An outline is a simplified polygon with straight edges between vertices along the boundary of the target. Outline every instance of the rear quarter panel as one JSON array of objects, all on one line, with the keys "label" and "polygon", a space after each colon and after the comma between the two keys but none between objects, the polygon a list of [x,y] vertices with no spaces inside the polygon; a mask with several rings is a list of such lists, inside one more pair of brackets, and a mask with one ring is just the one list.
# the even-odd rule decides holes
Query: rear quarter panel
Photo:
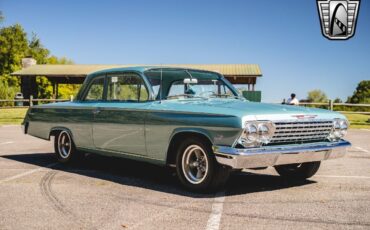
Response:
[{"label": "rear quarter panel", "polygon": [[91,128],[92,120],[92,106],[87,104],[75,103],[58,103],[31,107],[28,111],[24,123],[28,123],[27,134],[44,139],[49,139],[51,130],[57,128],[65,128],[70,130],[73,136],[73,138],[77,147],[87,147],[92,146]]}]

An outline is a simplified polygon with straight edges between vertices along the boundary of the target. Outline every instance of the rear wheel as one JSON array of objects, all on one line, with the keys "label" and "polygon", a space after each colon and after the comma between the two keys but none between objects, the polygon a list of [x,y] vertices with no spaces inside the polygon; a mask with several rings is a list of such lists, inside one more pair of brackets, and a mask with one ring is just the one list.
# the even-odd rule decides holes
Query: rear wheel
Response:
[{"label": "rear wheel", "polygon": [[318,170],[320,166],[320,161],[316,162],[312,162],[297,164],[281,165],[275,166],[275,170],[282,176],[287,178],[294,179],[303,180],[312,177]]},{"label": "rear wheel", "polygon": [[76,160],[80,155],[77,151],[75,147],[74,143],[69,132],[64,130],[63,130],[56,135],[54,141],[54,148],[57,160],[62,163],[67,163]]},{"label": "rear wheel", "polygon": [[176,166],[177,174],[181,183],[187,188],[193,191],[205,191],[215,189],[219,187],[225,183],[228,179],[230,170],[224,166],[219,165],[214,157],[212,149],[210,145],[204,141],[200,139],[194,138],[190,138],[185,140],[180,144],[177,155],[176,162]]}]

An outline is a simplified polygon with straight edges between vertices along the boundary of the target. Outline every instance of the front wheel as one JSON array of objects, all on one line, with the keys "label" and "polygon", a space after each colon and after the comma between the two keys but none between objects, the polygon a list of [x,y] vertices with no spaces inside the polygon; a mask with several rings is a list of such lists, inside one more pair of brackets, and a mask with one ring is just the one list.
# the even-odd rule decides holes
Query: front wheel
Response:
[{"label": "front wheel", "polygon": [[76,148],[69,132],[64,130],[55,135],[54,144],[54,148],[57,160],[62,163],[67,163],[75,160],[80,156],[77,152]]},{"label": "front wheel", "polygon": [[210,145],[203,140],[194,138],[190,138],[185,140],[180,144],[177,155],[176,162],[176,166],[177,174],[181,183],[190,190],[195,191],[203,191],[203,192],[217,188],[224,184],[228,179],[230,170],[224,166],[219,165],[214,156],[212,149]]},{"label": "front wheel", "polygon": [[297,164],[281,165],[275,166],[275,170],[282,176],[290,179],[294,179],[303,180],[312,177],[318,170],[320,166],[320,161],[316,162],[312,162]]}]

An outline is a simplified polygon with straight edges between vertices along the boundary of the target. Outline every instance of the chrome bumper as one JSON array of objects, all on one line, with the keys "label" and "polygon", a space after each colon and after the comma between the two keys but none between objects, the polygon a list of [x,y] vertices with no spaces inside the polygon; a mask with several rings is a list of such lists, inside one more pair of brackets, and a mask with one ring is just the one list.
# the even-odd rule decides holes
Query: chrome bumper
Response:
[{"label": "chrome bumper", "polygon": [[240,149],[224,146],[213,146],[213,150],[218,163],[229,166],[235,169],[252,168],[298,163],[319,161],[343,157],[346,153],[347,149],[351,144],[344,140],[340,140],[342,141],[329,143],[325,142],[305,144],[295,145],[273,146],[267,146],[258,148]]}]

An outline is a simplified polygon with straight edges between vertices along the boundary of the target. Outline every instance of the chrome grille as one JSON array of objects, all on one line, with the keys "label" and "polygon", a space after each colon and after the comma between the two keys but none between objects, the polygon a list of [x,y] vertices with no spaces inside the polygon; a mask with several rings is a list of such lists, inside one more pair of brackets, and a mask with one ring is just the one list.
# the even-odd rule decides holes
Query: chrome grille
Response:
[{"label": "chrome grille", "polygon": [[276,126],[276,130],[270,144],[291,143],[316,142],[314,141],[325,141],[331,130],[334,123],[330,120],[310,120],[308,121],[280,121],[274,122],[275,126]]}]

